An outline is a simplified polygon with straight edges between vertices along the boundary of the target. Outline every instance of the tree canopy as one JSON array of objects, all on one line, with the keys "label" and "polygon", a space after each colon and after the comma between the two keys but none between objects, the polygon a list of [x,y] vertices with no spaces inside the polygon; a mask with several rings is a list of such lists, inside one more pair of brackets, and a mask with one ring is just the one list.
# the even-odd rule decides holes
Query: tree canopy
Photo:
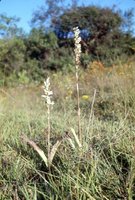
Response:
[{"label": "tree canopy", "polygon": [[23,34],[23,31],[21,27],[20,29],[17,25],[17,23],[18,23],[20,19],[16,17],[8,17],[8,16],[4,14],[0,14],[0,36],[6,38],[11,38],[15,36],[18,36]]},{"label": "tree canopy", "polygon": [[[128,22],[132,22],[132,20],[133,14],[131,10],[127,12],[123,13],[119,10],[117,10],[113,8],[104,8],[96,6],[89,6],[85,7],[77,7],[74,9],[69,9],[59,16],[54,20],[52,21],[52,25],[58,37],[60,36],[61,39],[70,37],[69,35],[72,31],[74,27],[78,26],[81,32],[81,34],[83,41],[82,45],[84,50],[84,52],[88,52],[96,56],[101,57],[112,56],[115,54],[119,55],[119,54],[123,53],[120,51],[125,51],[127,47],[126,48],[125,43],[131,42],[132,35],[130,23],[126,23]],[[108,52],[107,49],[111,49]],[[106,54],[109,53],[109,55]]]},{"label": "tree canopy", "polygon": [[[48,0],[48,10],[43,10],[39,11],[37,16],[35,12],[34,20],[39,22],[43,25],[50,15],[50,27],[55,33],[59,39],[60,46],[66,45],[67,47],[67,42],[61,40],[69,39],[73,38],[73,28],[77,26],[80,30],[82,39],[83,39],[82,44],[82,48],[84,52],[90,53],[95,56],[102,57],[102,58],[107,56],[121,55],[122,51],[126,51],[129,46],[128,42],[132,44],[132,28],[133,14],[133,10],[130,10],[123,13],[121,10],[116,9],[116,7],[110,8],[107,7],[105,8],[97,6],[77,6],[77,3],[72,1],[72,6],[61,9],[61,6],[58,4],[62,1],[58,0],[54,1]],[[72,43],[68,40],[69,45],[72,45]],[[107,51],[108,48],[111,51]],[[55,12],[52,11],[55,10]]]}]

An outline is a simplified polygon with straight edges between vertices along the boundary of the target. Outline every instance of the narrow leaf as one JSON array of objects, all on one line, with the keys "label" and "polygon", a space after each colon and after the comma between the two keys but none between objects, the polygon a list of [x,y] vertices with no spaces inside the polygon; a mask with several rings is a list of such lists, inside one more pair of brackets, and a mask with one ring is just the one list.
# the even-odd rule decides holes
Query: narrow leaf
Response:
[{"label": "narrow leaf", "polygon": [[75,145],[71,138],[67,138],[72,148],[75,149]]},{"label": "narrow leaf", "polygon": [[45,163],[48,168],[48,165],[47,158],[44,153],[37,145],[34,141],[30,140],[27,136],[23,134],[22,136],[21,134],[21,138],[32,147],[33,147],[34,150],[38,152],[36,153],[38,153]]},{"label": "narrow leaf", "polygon": [[60,145],[62,141],[62,139],[60,140],[58,140],[53,146],[49,155],[48,161],[49,165],[51,165],[54,157],[58,148]]},{"label": "narrow leaf", "polygon": [[72,127],[71,130],[76,142],[81,149],[82,145],[83,144],[81,144],[77,135],[75,132],[75,131]]}]

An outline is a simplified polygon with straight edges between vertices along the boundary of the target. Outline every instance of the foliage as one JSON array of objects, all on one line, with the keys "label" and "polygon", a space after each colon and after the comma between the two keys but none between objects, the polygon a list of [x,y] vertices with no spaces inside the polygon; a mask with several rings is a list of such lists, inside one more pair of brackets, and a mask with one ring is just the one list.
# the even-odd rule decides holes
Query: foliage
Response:
[{"label": "foliage", "polygon": [[17,79],[20,83],[24,81],[22,79],[30,80],[28,82],[35,81],[41,82],[49,71],[56,71],[69,72],[73,71],[74,62],[73,59],[74,54],[73,27],[78,26],[80,30],[80,35],[82,39],[81,44],[82,48],[81,65],[85,70],[90,64],[90,63],[96,60],[101,61],[106,66],[110,66],[118,60],[127,60],[128,57],[132,57],[135,52],[135,38],[132,34],[133,13],[132,9],[123,13],[115,8],[104,8],[96,6],[78,6],[76,0],[72,0],[70,5],[67,5],[65,1],[57,0],[54,1],[50,0],[46,0],[47,6],[39,9],[33,15],[33,27],[29,34],[24,34],[17,24],[19,20],[17,17],[9,17],[6,15],[0,14],[0,71],[2,83],[5,83],[9,80]]},{"label": "foliage", "polygon": [[24,43],[22,39],[13,37],[15,38],[13,38],[9,40],[5,40],[7,39],[0,40],[0,68],[5,75],[6,77],[15,71],[16,71],[17,74],[22,68],[24,62],[25,56],[25,48],[26,50]]},{"label": "foliage", "polygon": [[[61,37],[64,38],[64,37],[68,38],[74,27],[78,26],[81,31],[81,35],[83,40],[82,43],[82,48],[83,52],[88,54],[88,53],[99,58],[99,59],[114,58],[120,55],[126,51],[127,53],[128,47],[131,43],[132,36],[131,33],[131,27],[127,21],[132,21],[133,16],[133,12],[131,11],[130,11],[123,15],[121,12],[112,8],[103,8],[96,6],[88,6],[86,7],[78,7],[75,9],[71,9],[67,10],[55,20],[52,25],[58,36],[62,33]],[[129,15],[127,14],[130,13]]]},{"label": "foliage", "polygon": [[55,22],[56,18],[62,14],[64,12],[65,12],[68,7],[70,7],[75,8],[77,5],[77,1],[75,0],[70,0],[68,3],[64,0],[45,0],[45,5],[42,6],[37,10],[33,13],[33,16],[31,22],[32,26],[40,28],[38,27],[46,27],[46,25],[49,29],[52,22]]},{"label": "foliage", "polygon": [[59,48],[58,39],[54,33],[55,32],[47,32],[43,29],[37,29],[33,28],[28,38],[27,37],[25,41],[26,49],[26,61],[29,62],[29,60],[35,60],[39,63],[38,67],[40,72],[38,72],[44,76],[45,72],[45,70],[57,70],[66,69],[66,65],[67,66],[73,63],[71,55],[71,48]]},{"label": "foliage", "polygon": [[23,32],[21,28],[18,28],[17,23],[19,22],[19,18],[15,17],[8,17],[8,16],[4,14],[0,14],[0,36],[4,37],[5,38],[11,38],[15,36],[18,36],[23,35]]},{"label": "foliage", "polygon": [[51,33],[47,33],[42,29],[32,29],[29,35],[30,36],[26,39],[27,55],[25,55],[29,58],[27,59],[31,58],[38,59],[38,60],[42,59],[46,59],[47,61],[47,58],[51,52],[51,50],[53,50],[57,48],[57,39],[54,33],[50,32]]},{"label": "foliage", "polygon": [[[82,42],[82,53],[83,51],[82,66],[87,68],[87,61],[85,62],[83,58],[87,56],[87,60],[102,60],[106,65],[110,65],[110,62],[115,61],[118,57],[135,54],[131,47],[133,43],[133,37],[132,33],[133,23],[133,10],[128,10],[123,12],[115,7],[111,8],[106,7],[104,8],[97,6],[78,6],[76,1],[74,2],[72,1],[70,6],[65,5],[63,0],[63,5],[65,6],[61,10],[61,1],[47,1],[47,5],[48,5],[47,9],[42,8],[38,10],[38,13],[34,13],[34,22],[38,22],[42,28],[45,27],[49,17],[49,24],[50,24],[49,28],[54,31],[58,38],[58,44],[59,48],[65,48],[72,49],[72,53],[74,48],[73,39],[73,28],[78,26],[81,32]],[[52,12],[55,10],[56,7],[56,12]]]}]

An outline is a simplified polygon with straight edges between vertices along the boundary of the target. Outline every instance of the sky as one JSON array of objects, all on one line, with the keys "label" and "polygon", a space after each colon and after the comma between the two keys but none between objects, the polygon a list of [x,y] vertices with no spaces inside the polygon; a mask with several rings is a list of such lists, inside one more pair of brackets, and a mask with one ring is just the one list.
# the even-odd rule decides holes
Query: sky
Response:
[{"label": "sky", "polygon": [[[19,21],[18,26],[23,28],[24,31],[28,33],[30,30],[30,20],[31,22],[33,12],[37,10],[43,5],[45,5],[45,0],[1,0],[0,3],[0,14],[6,14],[10,17],[15,16],[20,18],[20,23]],[[88,4],[104,6],[109,6],[118,5],[116,6],[124,11],[128,9],[133,8],[135,7],[135,0],[78,0],[80,5],[83,4],[89,5]],[[67,2],[70,0],[66,0]],[[135,18],[134,16],[134,20],[135,22]],[[135,33],[135,29],[134,27],[134,31]],[[134,12],[135,14],[135,9]]]}]

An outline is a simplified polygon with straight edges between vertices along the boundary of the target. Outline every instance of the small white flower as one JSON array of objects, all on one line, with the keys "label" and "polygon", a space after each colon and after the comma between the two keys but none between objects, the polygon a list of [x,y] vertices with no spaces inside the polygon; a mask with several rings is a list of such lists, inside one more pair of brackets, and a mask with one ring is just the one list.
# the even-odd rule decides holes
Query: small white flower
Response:
[{"label": "small white flower", "polygon": [[50,79],[49,76],[46,80],[45,82],[44,80],[44,87],[43,85],[44,95],[41,96],[45,99],[45,100],[48,106],[49,105],[54,105],[54,102],[51,100],[53,93],[50,89]]},{"label": "small white flower", "polygon": [[78,66],[80,63],[81,50],[81,46],[80,41],[81,43],[80,30],[77,28],[79,27],[76,27],[73,29],[74,33],[75,47],[74,51],[75,53],[76,68],[78,68]]}]

